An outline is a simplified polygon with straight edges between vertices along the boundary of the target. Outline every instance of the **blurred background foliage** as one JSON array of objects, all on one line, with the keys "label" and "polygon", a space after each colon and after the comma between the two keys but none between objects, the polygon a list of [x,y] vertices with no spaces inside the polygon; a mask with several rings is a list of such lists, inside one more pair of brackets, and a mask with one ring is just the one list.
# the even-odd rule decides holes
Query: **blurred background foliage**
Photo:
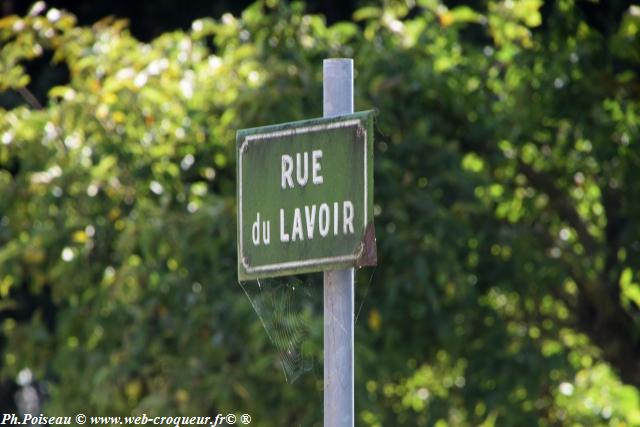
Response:
[{"label": "blurred background foliage", "polygon": [[[179,30],[188,5],[174,3],[176,21],[141,21],[134,36],[126,20],[106,17],[94,23],[78,23],[75,14],[39,2],[17,16],[5,0],[0,37],[0,409],[15,412],[17,390],[36,383],[47,413],[193,415],[235,411],[251,413],[255,426],[321,425],[322,370],[287,385],[268,337],[236,279],[234,133],[240,128],[321,116],[321,59],[329,57],[354,57],[356,66],[356,110],[377,108],[375,187],[379,267],[359,273],[358,293],[367,292],[356,330],[356,424],[369,426],[640,425],[640,79],[640,6],[624,1],[540,0],[491,0],[467,2],[431,0],[333,2],[323,14],[321,2],[305,4],[263,0],[236,11],[230,1]],[[77,8],[85,19],[94,2]],[[310,348],[320,361],[322,348]]]}]

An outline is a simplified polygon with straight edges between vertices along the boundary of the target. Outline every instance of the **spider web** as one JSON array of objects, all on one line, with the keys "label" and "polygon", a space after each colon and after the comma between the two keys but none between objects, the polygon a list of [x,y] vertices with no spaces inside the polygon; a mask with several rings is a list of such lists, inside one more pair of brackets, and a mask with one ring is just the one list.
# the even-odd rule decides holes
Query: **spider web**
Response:
[{"label": "spider web", "polygon": [[310,274],[304,281],[296,277],[290,277],[271,279],[262,279],[250,282],[239,283],[260,320],[271,342],[275,348],[287,382],[293,384],[302,374],[315,370],[317,355],[321,353],[322,345],[322,281]]},{"label": "spider web", "polygon": [[[293,383],[307,372],[313,372],[316,377],[322,377],[322,373],[315,370],[322,364],[316,362],[322,356],[323,340],[323,279],[322,274],[303,275],[304,280],[296,276],[244,282],[239,283],[265,330],[269,339],[274,346],[287,383]],[[366,279],[366,286],[356,285],[356,295],[354,321],[357,325],[360,313],[367,300],[376,269],[373,268],[367,280],[365,275],[359,278]]]}]

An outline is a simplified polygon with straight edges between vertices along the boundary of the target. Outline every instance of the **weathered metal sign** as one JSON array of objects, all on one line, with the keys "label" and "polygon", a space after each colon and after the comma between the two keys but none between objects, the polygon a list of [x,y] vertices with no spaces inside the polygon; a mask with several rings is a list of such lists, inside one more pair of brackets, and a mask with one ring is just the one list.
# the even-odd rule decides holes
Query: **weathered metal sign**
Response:
[{"label": "weathered metal sign", "polygon": [[344,116],[309,120],[264,127],[239,130],[237,136],[238,260],[238,274],[240,280],[277,276],[357,266],[376,265],[375,231],[373,224],[373,111],[366,111]]}]

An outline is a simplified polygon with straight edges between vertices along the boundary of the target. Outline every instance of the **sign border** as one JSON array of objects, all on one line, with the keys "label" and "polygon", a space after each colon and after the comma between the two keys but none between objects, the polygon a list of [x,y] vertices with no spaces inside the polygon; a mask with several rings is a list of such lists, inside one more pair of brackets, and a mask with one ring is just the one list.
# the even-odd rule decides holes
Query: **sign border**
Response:
[{"label": "sign border", "polygon": [[[349,266],[360,265],[375,265],[375,238],[370,242],[366,242],[369,229],[372,225],[372,218],[370,206],[372,202],[373,175],[368,169],[368,164],[372,159],[372,126],[374,111],[369,110],[347,115],[307,120],[276,125],[239,130],[236,137],[237,149],[237,159],[238,237],[238,276],[240,280],[280,276],[289,274],[304,273],[324,270],[324,266],[329,264]],[[344,128],[356,127],[357,131],[362,133],[364,140],[363,160],[364,164],[364,194],[363,237],[358,250],[350,254],[283,262],[254,266],[250,266],[246,261],[243,250],[243,221],[242,210],[243,206],[242,189],[242,158],[251,143],[258,143],[263,140],[278,137],[286,137],[332,129]],[[371,253],[371,248],[364,248],[366,244],[373,245],[373,262],[366,260],[359,263],[366,249]]]}]

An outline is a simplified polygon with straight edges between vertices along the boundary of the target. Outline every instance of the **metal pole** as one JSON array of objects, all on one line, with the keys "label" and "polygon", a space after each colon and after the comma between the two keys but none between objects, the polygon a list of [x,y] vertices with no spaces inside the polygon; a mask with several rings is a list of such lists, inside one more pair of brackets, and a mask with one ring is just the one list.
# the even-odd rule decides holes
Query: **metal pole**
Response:
[{"label": "metal pole", "polygon": [[[324,272],[324,427],[354,427],[354,268]],[[323,64],[323,116],[327,117],[353,113],[353,59],[324,59]]]}]

